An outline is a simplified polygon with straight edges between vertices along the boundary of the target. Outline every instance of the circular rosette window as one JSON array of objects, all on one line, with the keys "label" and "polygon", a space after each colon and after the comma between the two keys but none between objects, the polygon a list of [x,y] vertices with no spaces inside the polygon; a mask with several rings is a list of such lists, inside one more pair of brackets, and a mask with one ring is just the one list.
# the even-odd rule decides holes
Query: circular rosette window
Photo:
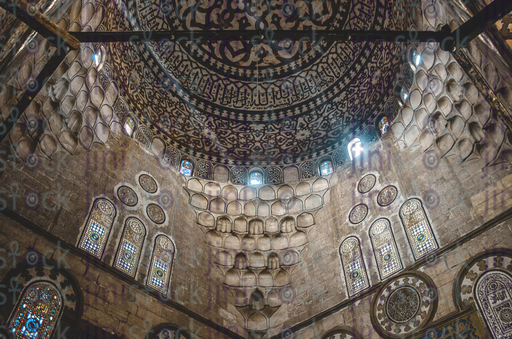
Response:
[{"label": "circular rosette window", "polygon": [[371,318],[373,326],[384,338],[401,338],[422,329],[430,322],[434,315],[437,308],[437,290],[434,284],[430,278],[422,274],[416,273],[405,273],[392,280],[382,287],[373,303]]}]

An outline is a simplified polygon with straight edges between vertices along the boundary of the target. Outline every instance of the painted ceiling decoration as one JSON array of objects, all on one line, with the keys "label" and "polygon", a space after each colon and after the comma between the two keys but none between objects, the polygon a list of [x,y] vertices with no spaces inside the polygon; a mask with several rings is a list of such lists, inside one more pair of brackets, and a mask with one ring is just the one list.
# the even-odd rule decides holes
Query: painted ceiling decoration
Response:
[{"label": "painted ceiling decoration", "polygon": [[[104,31],[134,30],[263,30],[266,36],[250,41],[174,41],[171,37],[155,42],[141,42],[108,44],[113,75],[127,104],[118,104],[117,112],[122,118],[133,112],[144,135],[161,137],[168,147],[196,158],[232,165],[287,165],[321,157],[343,147],[356,135],[368,143],[377,137],[376,119],[384,113],[393,119],[399,108],[391,90],[398,75],[404,73],[403,46],[393,43],[312,41],[312,36],[327,29],[381,30],[397,30],[412,26],[408,19],[402,19],[393,3],[382,1],[340,0],[320,1],[307,4],[300,2],[246,2],[234,3],[220,0],[204,3],[121,0],[116,4],[108,3]],[[299,41],[289,38],[271,42],[273,29],[309,31],[312,35]],[[124,20],[115,14],[120,10],[126,15]]]}]

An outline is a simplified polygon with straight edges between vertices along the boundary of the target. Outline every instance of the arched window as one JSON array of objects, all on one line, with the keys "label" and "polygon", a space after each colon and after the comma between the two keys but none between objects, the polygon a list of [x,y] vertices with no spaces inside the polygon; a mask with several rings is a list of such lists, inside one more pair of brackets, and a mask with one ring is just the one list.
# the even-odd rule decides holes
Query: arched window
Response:
[{"label": "arched window", "polygon": [[415,258],[417,260],[428,254],[428,253],[437,249],[438,245],[420,200],[412,198],[406,201],[400,209],[400,217],[406,233]]},{"label": "arched window", "polygon": [[414,47],[413,47],[409,49],[407,54],[408,58],[408,61],[410,66],[413,71],[416,71],[417,68],[420,64],[422,59],[420,53],[418,53]]},{"label": "arched window", "polygon": [[182,160],[181,163],[180,169],[180,173],[187,177],[188,177],[192,176],[193,170],[193,164],[191,161],[187,160]]},{"label": "arched window", "polygon": [[369,287],[369,283],[359,241],[356,237],[349,237],[340,245],[340,253],[349,296],[352,296],[360,292]]},{"label": "arched window", "polygon": [[96,257],[101,258],[109,233],[113,223],[116,212],[114,205],[109,201],[105,199],[97,199],[94,203],[81,239],[79,243],[79,247]]},{"label": "arched window", "polygon": [[102,52],[100,48],[97,52],[95,52],[93,56],[95,67],[98,67],[100,64],[102,60]]},{"label": "arched window", "polygon": [[175,250],[174,244],[171,239],[164,235],[160,235],[156,237],[150,266],[148,276],[147,285],[167,295],[169,281]]},{"label": "arched window", "polygon": [[252,186],[255,186],[263,184],[263,176],[262,172],[258,171],[252,171],[250,174],[249,180],[249,184]]},{"label": "arched window", "polygon": [[321,176],[325,176],[330,174],[333,173],[333,166],[331,161],[329,160],[325,160],[320,163],[320,170]]},{"label": "arched window", "polygon": [[348,149],[349,155],[351,160],[355,159],[358,156],[364,151],[363,145],[359,138],[354,138],[349,142],[347,147]]},{"label": "arched window", "polygon": [[15,339],[49,339],[61,314],[62,304],[62,299],[60,293],[53,284],[43,281],[38,281],[26,287],[9,322],[9,329]]},{"label": "arched window", "polygon": [[398,100],[400,106],[402,107],[406,102],[409,96],[409,91],[405,85],[401,83],[398,83],[395,87],[394,92],[395,96]]},{"label": "arched window", "polygon": [[137,268],[142,247],[146,233],[145,227],[141,221],[136,218],[131,217],[126,220],[124,231],[118,248],[114,265],[117,268],[133,277],[135,274]]},{"label": "arched window", "polygon": [[389,220],[382,218],[375,221],[370,228],[370,237],[376,259],[379,272],[382,280],[400,271],[403,267],[393,234]]},{"label": "arched window", "polygon": [[382,116],[379,120],[378,126],[380,133],[381,137],[382,136],[387,132],[390,125],[389,120],[387,117],[388,116]]},{"label": "arched window", "polygon": [[479,310],[484,318],[489,330],[495,339],[508,338],[512,338],[512,276],[502,271],[493,270],[484,273],[477,282],[475,292],[475,296]]},{"label": "arched window", "polygon": [[95,52],[93,56],[94,64],[98,71],[100,71],[103,67],[105,62],[106,56],[106,51],[104,47],[102,46],[100,46],[98,50]]},{"label": "arched window", "polygon": [[132,135],[135,128],[135,123],[132,117],[128,116],[125,120],[123,127],[125,132],[128,136],[130,136]]}]

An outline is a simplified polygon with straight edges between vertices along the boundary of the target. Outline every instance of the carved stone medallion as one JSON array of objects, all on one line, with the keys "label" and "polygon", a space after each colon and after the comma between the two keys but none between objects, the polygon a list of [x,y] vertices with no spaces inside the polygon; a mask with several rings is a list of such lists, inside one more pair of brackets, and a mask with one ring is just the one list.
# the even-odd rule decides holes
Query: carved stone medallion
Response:
[{"label": "carved stone medallion", "polygon": [[150,219],[157,224],[162,224],[165,220],[165,215],[161,207],[155,204],[149,204],[147,208],[147,214]]},{"label": "carved stone medallion", "polygon": [[376,182],[376,178],[374,174],[369,174],[365,176],[359,181],[358,188],[358,192],[363,194],[369,192],[374,186]]},{"label": "carved stone medallion", "polygon": [[366,217],[368,213],[368,206],[364,204],[359,204],[352,209],[349,215],[349,221],[353,224],[357,224],[363,221]]},{"label": "carved stone medallion", "polygon": [[140,186],[147,192],[150,193],[154,193],[156,192],[158,187],[156,182],[151,176],[144,174],[139,177],[139,182]]},{"label": "carved stone medallion", "polygon": [[414,273],[405,273],[400,275],[383,286],[374,301],[373,306],[371,319],[375,329],[385,338],[398,338],[405,337],[416,330],[425,326],[433,317],[433,313],[437,307],[437,290],[430,278],[422,274]]},{"label": "carved stone medallion", "polygon": [[377,201],[380,206],[387,206],[394,202],[398,194],[398,189],[394,186],[391,185],[386,187],[380,191],[377,197]]},{"label": "carved stone medallion", "polygon": [[134,206],[138,203],[138,199],[137,195],[134,190],[129,187],[125,186],[121,186],[118,190],[117,192],[118,196],[122,203],[129,206]]},{"label": "carved stone medallion", "polygon": [[387,302],[386,307],[387,314],[390,320],[396,323],[406,323],[416,315],[419,310],[420,304],[420,298],[417,290],[409,286],[405,286],[407,287],[402,287],[394,291],[389,297]]}]

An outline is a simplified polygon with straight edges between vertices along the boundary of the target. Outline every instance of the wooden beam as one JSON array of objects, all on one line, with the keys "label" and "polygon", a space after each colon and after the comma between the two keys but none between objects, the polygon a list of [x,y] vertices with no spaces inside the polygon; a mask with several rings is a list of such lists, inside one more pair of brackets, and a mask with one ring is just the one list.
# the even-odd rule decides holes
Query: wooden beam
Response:
[{"label": "wooden beam", "polygon": [[63,51],[65,55],[71,50],[79,49],[80,45],[79,41],[66,31],[59,28],[55,23],[40,12],[37,7],[25,0],[15,0],[6,2],[0,1],[0,7],[11,13],[14,17],[19,19],[46,39],[57,47],[57,54],[61,53],[61,49],[65,47]]},{"label": "wooden beam", "polygon": [[322,40],[330,42],[335,41],[375,41],[380,40],[392,42],[406,42],[412,38],[417,42],[436,41],[440,42],[451,34],[448,26],[448,31],[444,29],[438,32],[426,31],[364,31],[342,30],[297,30],[293,31],[287,30],[250,30],[246,31],[236,30],[194,31],[187,30],[179,31],[153,31],[85,32],[70,32],[71,35],[81,42],[101,42],[105,43],[116,42],[149,42],[158,41],[162,39],[168,39],[172,41],[195,41],[200,40],[207,41],[236,40],[270,44],[279,42],[285,39],[290,39],[294,41],[318,41]]}]

